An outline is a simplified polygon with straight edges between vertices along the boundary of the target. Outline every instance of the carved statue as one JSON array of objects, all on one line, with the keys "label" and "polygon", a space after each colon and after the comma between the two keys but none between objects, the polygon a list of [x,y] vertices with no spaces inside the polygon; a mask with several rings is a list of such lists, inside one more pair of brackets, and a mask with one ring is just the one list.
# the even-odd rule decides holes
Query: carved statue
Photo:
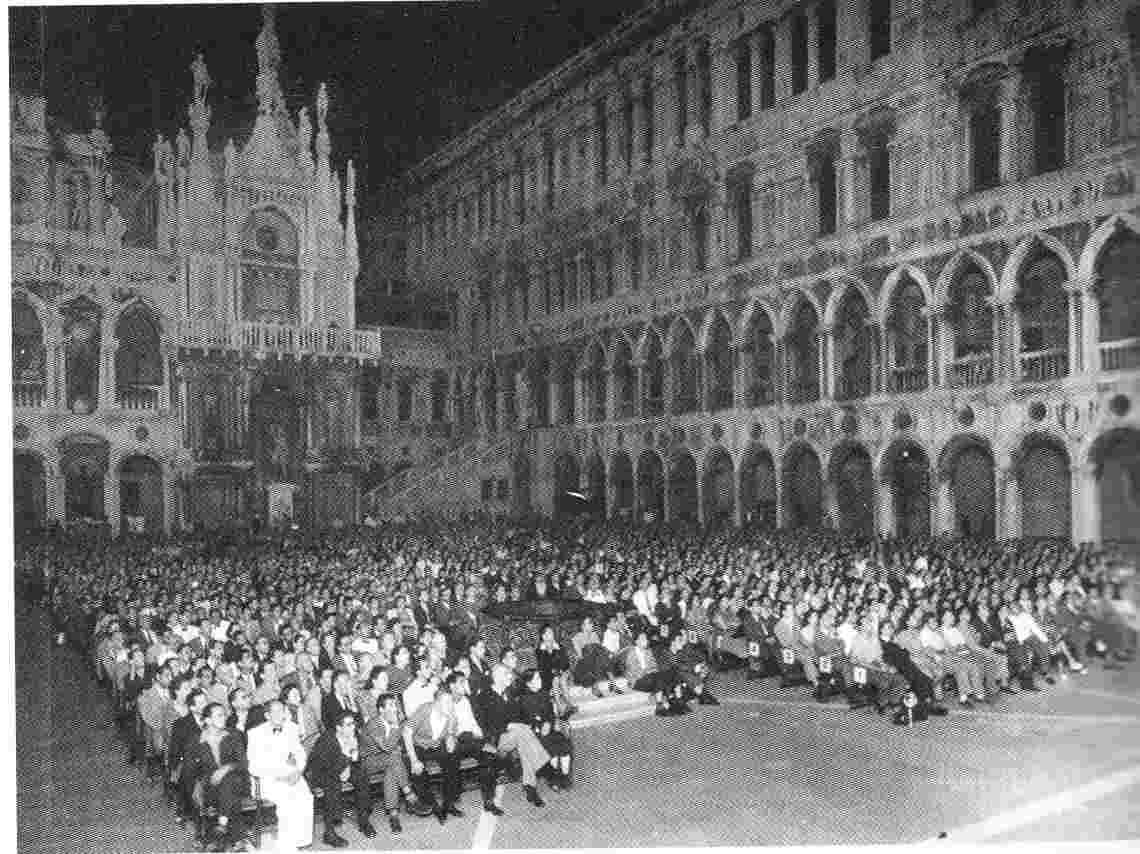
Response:
[{"label": "carved statue", "polygon": [[319,87],[316,99],[316,104],[318,124],[318,130],[323,133],[327,128],[326,121],[329,103],[327,88],[326,84],[322,82]]},{"label": "carved statue", "polygon": [[206,94],[212,83],[212,80],[210,76],[202,53],[198,53],[194,61],[191,66],[191,70],[194,82],[194,100],[198,102],[205,102]]},{"label": "carved statue", "polygon": [[112,205],[110,209],[111,213],[106,224],[106,239],[111,248],[117,249],[122,247],[123,241],[127,226],[116,205]]},{"label": "carved statue", "polygon": [[298,117],[298,129],[299,139],[302,155],[307,159],[311,150],[313,130],[309,116],[308,107],[303,107],[299,110]]},{"label": "carved statue", "polygon": [[346,204],[348,208],[355,208],[356,202],[356,177],[354,163],[350,158],[347,165],[346,184]]}]

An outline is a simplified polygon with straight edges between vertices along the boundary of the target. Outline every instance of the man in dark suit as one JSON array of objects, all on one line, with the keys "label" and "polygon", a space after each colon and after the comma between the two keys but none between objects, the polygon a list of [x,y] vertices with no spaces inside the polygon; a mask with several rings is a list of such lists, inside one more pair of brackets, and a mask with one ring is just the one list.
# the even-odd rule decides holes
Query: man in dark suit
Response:
[{"label": "man in dark suit", "polygon": [[321,715],[323,724],[326,730],[333,730],[335,720],[341,713],[348,712],[353,714],[358,726],[362,728],[364,723],[363,717],[354,696],[354,692],[349,675],[341,670],[334,675],[333,691],[323,697],[321,704]]},{"label": "man in dark suit", "polygon": [[333,725],[318,738],[308,758],[305,773],[310,785],[323,789],[324,842],[334,847],[346,847],[348,843],[336,830],[344,813],[342,786],[345,782],[352,783],[358,827],[365,837],[373,838],[376,832],[370,821],[372,800],[367,777],[360,759],[360,745],[358,740],[356,718],[351,711],[343,711],[332,720]]},{"label": "man in dark suit", "polygon": [[466,653],[470,646],[478,637],[480,623],[477,607],[475,589],[470,589],[466,595],[466,600],[462,605],[456,604],[451,613],[449,641],[452,647],[461,653]]},{"label": "man in dark suit", "polygon": [[477,638],[467,647],[468,657],[471,665],[468,680],[470,697],[474,698],[489,690],[491,682],[491,665],[486,659],[486,642]]},{"label": "man in dark suit", "polygon": [[182,768],[184,759],[192,745],[200,739],[203,722],[203,713],[207,703],[206,693],[196,687],[187,696],[187,714],[173,721],[167,755],[167,764],[173,779],[177,781],[178,805],[180,815],[184,818],[190,818],[194,814],[193,791],[194,781],[189,774],[182,774]]}]

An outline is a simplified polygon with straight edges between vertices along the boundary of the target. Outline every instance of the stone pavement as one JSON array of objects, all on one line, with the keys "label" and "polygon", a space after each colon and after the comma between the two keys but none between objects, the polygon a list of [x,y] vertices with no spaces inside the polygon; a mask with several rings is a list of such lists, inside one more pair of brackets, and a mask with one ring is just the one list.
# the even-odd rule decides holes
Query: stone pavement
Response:
[{"label": "stone pavement", "polygon": [[[502,803],[507,815],[492,822],[482,817],[476,791],[464,795],[465,816],[440,827],[434,819],[405,818],[405,834],[394,839],[379,822],[380,836],[368,842],[346,821],[343,831],[354,849],[414,849],[602,847],[919,842],[947,832],[951,841],[998,830],[993,841],[1079,841],[1140,837],[1140,666],[1072,678],[1038,694],[1022,694],[965,712],[951,704],[951,715],[906,730],[869,711],[849,712],[845,703],[816,704],[803,689],[778,690],[773,681],[747,682],[734,673],[717,676],[721,707],[699,707],[683,718],[657,719],[639,698],[616,698],[610,715],[591,712],[575,731],[578,762],[575,787],[567,793],[546,793],[547,806],[539,811],[525,802],[517,785],[508,788]],[[175,826],[158,789],[127,764],[110,720],[110,710],[75,652],[54,646],[42,616],[16,607],[19,849],[23,853],[183,851],[191,847],[189,832]],[[1088,796],[1082,803],[1058,809],[1048,799],[1071,791]]]}]

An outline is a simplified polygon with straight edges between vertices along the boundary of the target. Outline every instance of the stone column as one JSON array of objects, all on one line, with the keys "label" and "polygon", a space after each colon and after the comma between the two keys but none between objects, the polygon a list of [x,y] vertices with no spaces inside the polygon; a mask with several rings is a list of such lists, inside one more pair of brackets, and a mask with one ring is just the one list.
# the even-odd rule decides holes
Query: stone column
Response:
[{"label": "stone column", "polygon": [[1099,542],[1101,538],[1101,509],[1098,491],[1097,465],[1091,461],[1087,463],[1074,463],[1071,467],[1072,498],[1071,503],[1071,530],[1074,543],[1087,542]]},{"label": "stone column", "polygon": [[[783,482],[782,469],[777,467],[774,471],[775,488],[776,496],[776,528],[781,529],[785,527],[786,519],[786,512],[784,504]],[[778,461],[774,460],[774,466],[778,466]]]},{"label": "stone column", "polygon": [[117,350],[117,344],[113,334],[109,334],[108,329],[104,326],[99,352],[98,389],[97,398],[94,402],[99,410],[114,408],[118,406],[115,389],[115,354]]},{"label": "stone column", "polygon": [[890,480],[877,476],[874,482],[876,496],[876,532],[879,537],[886,538],[894,538],[896,526],[893,485]]},{"label": "stone column", "polygon": [[1069,375],[1075,375],[1085,372],[1083,321],[1083,295],[1080,289],[1070,282],[1067,286],[1069,315],[1069,331],[1068,342],[1069,364]]},{"label": "stone column", "polygon": [[1020,491],[1018,478],[1011,466],[995,467],[995,489],[997,525],[997,539],[1011,539],[1020,537],[1022,528]]},{"label": "stone column", "polygon": [[45,480],[45,522],[55,521],[63,524],[66,520],[66,480],[56,464],[45,464],[44,468]]},{"label": "stone column", "polygon": [[930,481],[934,488],[931,495],[932,503],[932,535],[954,534],[954,509],[950,478],[940,476],[936,468],[931,474]]},{"label": "stone column", "polygon": [[181,519],[179,518],[178,499],[178,482],[177,473],[164,465],[162,478],[163,498],[163,527],[164,533],[169,534],[182,529]]},{"label": "stone column", "polygon": [[941,365],[939,349],[940,331],[942,316],[940,310],[928,306],[925,312],[927,320],[927,388],[931,390],[940,387]]},{"label": "stone column", "polygon": [[119,499],[119,483],[114,460],[111,460],[104,480],[104,513],[111,530],[113,536],[119,536],[121,532],[121,525]]},{"label": "stone column", "polygon": [[819,361],[819,392],[821,401],[830,401],[835,397],[833,361],[832,355],[834,342],[834,329],[830,326],[820,326],[819,333],[818,355]]},{"label": "stone column", "polygon": [[820,74],[819,67],[818,33],[819,25],[819,16],[815,7],[809,7],[806,11],[808,51],[807,88],[809,92],[819,85]]},{"label": "stone column", "polygon": [[822,465],[822,508],[823,512],[821,520],[824,526],[838,532],[840,525],[840,514],[838,505],[837,486],[833,479],[829,476],[826,465]]},{"label": "stone column", "polygon": [[1018,143],[1018,103],[1017,94],[1020,83],[1020,74],[1013,72],[1001,81],[998,92],[998,105],[1000,113],[1000,138],[999,171],[1002,185],[1016,181],[1020,170],[1018,162],[1019,148]]},{"label": "stone column", "polygon": [[698,524],[703,525],[706,520],[704,491],[705,487],[704,480],[699,471],[696,478],[696,508]]},{"label": "stone column", "polygon": [[735,78],[734,55],[731,45],[715,45],[709,44],[711,100],[710,132],[715,135],[719,130],[733,124],[736,120]]},{"label": "stone column", "polygon": [[854,227],[858,221],[857,187],[858,161],[861,155],[857,135],[853,129],[845,128],[840,133],[840,151],[838,167],[839,174],[837,178],[841,189],[840,209],[843,222],[849,227]]}]

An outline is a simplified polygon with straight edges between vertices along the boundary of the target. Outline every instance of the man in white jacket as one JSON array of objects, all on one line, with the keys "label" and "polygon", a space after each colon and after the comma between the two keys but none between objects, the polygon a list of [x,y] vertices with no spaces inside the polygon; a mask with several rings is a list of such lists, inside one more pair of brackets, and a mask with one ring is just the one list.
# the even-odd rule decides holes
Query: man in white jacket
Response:
[{"label": "man in white jacket", "polygon": [[267,721],[251,729],[248,734],[248,757],[250,774],[259,781],[261,797],[275,803],[278,821],[277,850],[292,851],[310,845],[312,841],[314,813],[312,793],[303,775],[307,756],[300,740],[297,725],[291,720],[283,703],[275,699],[268,704]]}]

